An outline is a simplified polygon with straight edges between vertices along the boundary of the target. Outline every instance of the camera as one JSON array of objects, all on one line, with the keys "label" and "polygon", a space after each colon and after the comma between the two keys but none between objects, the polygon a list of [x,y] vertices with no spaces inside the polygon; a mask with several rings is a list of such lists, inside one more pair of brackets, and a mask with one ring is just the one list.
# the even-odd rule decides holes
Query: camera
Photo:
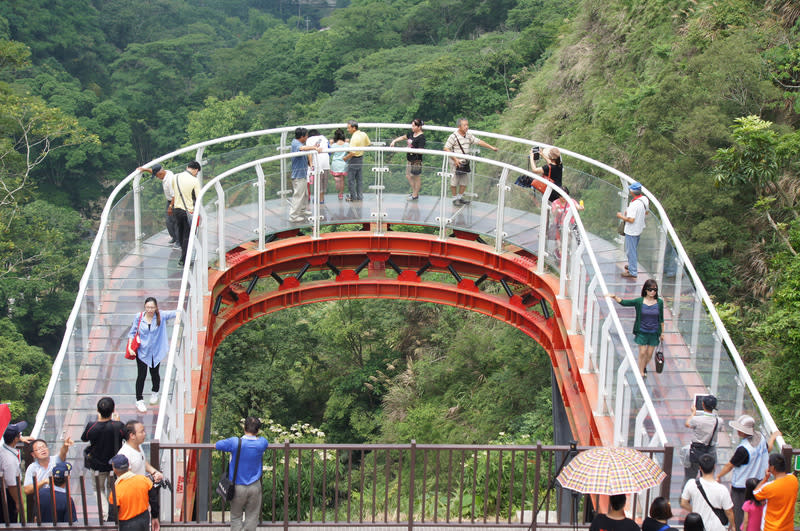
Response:
[{"label": "camera", "polygon": [[530,149],[533,156],[533,160],[536,161],[540,159],[540,146],[536,146]]},{"label": "camera", "polygon": [[172,484],[170,480],[163,476],[161,481],[156,482],[152,474],[145,474],[153,483],[153,488],[164,488],[172,491]]}]

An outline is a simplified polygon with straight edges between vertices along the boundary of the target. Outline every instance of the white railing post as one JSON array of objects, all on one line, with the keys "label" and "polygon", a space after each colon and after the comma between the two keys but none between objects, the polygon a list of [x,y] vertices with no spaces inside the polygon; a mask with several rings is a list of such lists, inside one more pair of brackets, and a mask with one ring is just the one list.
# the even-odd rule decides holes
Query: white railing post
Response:
[{"label": "white railing post", "polygon": [[133,192],[134,212],[134,233],[135,245],[137,249],[141,249],[142,237],[142,224],[141,201],[141,187],[140,183],[141,177],[141,173],[137,171],[133,179],[132,188]]},{"label": "white railing post", "polygon": [[506,192],[510,191],[510,187],[506,184],[509,172],[509,168],[503,168],[498,184],[498,198],[496,222],[495,233],[496,233],[495,244],[495,252],[500,253],[503,247],[503,243],[507,235],[504,231],[505,215],[505,202]]},{"label": "white railing post", "polygon": [[257,177],[257,198],[258,220],[258,226],[256,230],[258,238],[257,249],[262,252],[265,248],[265,194],[265,177],[262,165],[259,164],[255,166]]},{"label": "white railing post", "polygon": [[718,389],[720,370],[721,353],[722,347],[720,339],[716,331],[715,330],[712,334],[714,343],[713,347],[712,366],[712,370],[710,386],[711,393],[718,396]]},{"label": "white railing post", "polygon": [[217,219],[218,245],[217,252],[218,250],[219,269],[222,271],[227,270],[225,242],[225,193],[221,185],[218,180],[214,186],[217,193]]},{"label": "white railing post", "polygon": [[452,177],[452,174],[448,172],[448,157],[442,157],[442,169],[438,174],[440,177],[439,215],[436,219],[439,225],[439,234],[438,239],[442,241],[446,240],[447,236],[446,232],[448,224],[453,221],[447,216],[446,203],[448,199],[448,179]]},{"label": "white railing post", "polygon": [[551,189],[549,184],[542,195],[541,206],[539,232],[539,239],[537,253],[538,253],[537,268],[537,273],[542,274],[544,271],[545,259],[547,255],[546,249],[547,237],[547,230],[548,222],[550,222],[549,217],[550,208],[548,199]]}]

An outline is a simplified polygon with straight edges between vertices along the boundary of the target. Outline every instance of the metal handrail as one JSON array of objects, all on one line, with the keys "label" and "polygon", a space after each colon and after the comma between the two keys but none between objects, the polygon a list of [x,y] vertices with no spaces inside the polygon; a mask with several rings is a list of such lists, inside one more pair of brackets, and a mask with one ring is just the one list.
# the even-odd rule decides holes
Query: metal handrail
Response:
[{"label": "metal handrail", "polygon": [[[66,323],[65,335],[53,365],[50,381],[43,401],[37,414],[33,434],[37,437],[43,426],[48,405],[51,401],[58,376],[62,367],[80,308],[83,303],[90,275],[96,262],[104,233],[107,229],[108,217],[114,201],[120,191],[133,181],[136,188],[140,174],[136,170],[122,180],[113,190],[102,212],[98,232],[91,248],[89,261],[80,282],[75,304]],[[750,393],[766,426],[771,430],[776,429],[776,425],[723,324],[659,201],[645,188],[645,193],[657,210],[680,259],[686,266],[693,284],[703,301],[719,334],[727,348],[738,374]],[[174,151],[151,161],[147,166],[172,159],[177,156],[193,152],[200,157],[206,147],[232,141],[259,137],[271,134],[281,134],[285,138],[286,133],[293,131],[295,127],[283,127],[230,135],[194,144]],[[580,154],[561,148],[561,153],[604,170],[619,177],[623,184],[634,182],[631,177],[605,164]],[[474,135],[530,146],[551,147],[547,144],[495,133],[473,130]],[[372,128],[399,129],[406,128],[408,124],[374,123],[361,123],[361,129]],[[189,270],[188,263],[182,276],[180,309],[183,303]],[[452,132],[455,128],[427,125],[425,129],[431,131]],[[307,126],[322,129],[332,129],[346,126],[340,123]],[[176,325],[170,347],[170,355],[177,344],[178,333]],[[615,311],[611,313],[615,328],[621,326]],[[139,218],[136,222],[137,243],[141,235]],[[583,234],[584,232],[579,215],[573,215]],[[641,378],[636,374],[638,386],[642,385]],[[608,308],[613,309],[613,305],[608,302]],[[497,162],[478,158],[485,162]],[[525,172],[516,167],[514,171]],[[166,392],[162,397],[162,403],[165,398]]]}]

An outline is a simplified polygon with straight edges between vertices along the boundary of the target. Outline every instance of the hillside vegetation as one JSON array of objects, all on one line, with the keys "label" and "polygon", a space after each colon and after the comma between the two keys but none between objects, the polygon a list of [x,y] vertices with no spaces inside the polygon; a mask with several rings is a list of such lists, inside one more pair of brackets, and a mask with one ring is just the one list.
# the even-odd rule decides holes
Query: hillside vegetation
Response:
[{"label": "hillside vegetation", "polygon": [[[61,2],[11,0],[0,4],[0,290],[0,348],[5,364],[22,366],[20,341],[39,355],[56,353],[84,264],[92,226],[111,187],[141,163],[192,142],[236,132],[295,123],[319,123],[348,120],[405,122],[417,116],[430,124],[451,125],[458,116],[469,116],[472,127],[554,143],[611,164],[639,179],[661,199],[709,290],[713,293],[778,422],[791,440],[800,430],[794,407],[800,397],[800,322],[798,195],[800,53],[797,3],[786,0],[609,0],[355,0],[331,10],[324,2],[291,4],[250,0],[76,0]],[[215,407],[235,415],[271,414],[287,426],[300,419],[324,425],[335,440],[402,440],[426,432],[432,441],[485,440],[498,431],[532,435],[528,415],[548,417],[548,392],[521,393],[512,403],[492,398],[499,387],[545,389],[549,370],[543,353],[496,323],[424,306],[344,302],[291,312],[249,325],[230,338],[220,350],[220,360],[233,360],[218,371],[238,371],[248,359],[264,378],[248,382],[247,393],[215,398]],[[11,400],[16,415],[33,416],[49,373],[30,363],[23,371],[0,376],[1,400]],[[378,312],[393,316],[359,328],[337,343],[310,326],[297,347],[264,344],[271,337],[284,337],[309,313],[322,324],[344,314],[371,319]],[[465,360],[459,341],[483,327],[503,346],[483,359]],[[405,321],[418,323],[409,336],[427,348],[404,345],[395,331]],[[337,356],[355,339],[370,344],[359,359]],[[498,369],[528,362],[533,381]],[[455,374],[429,381],[442,359]],[[251,402],[249,392],[262,389],[265,402]],[[280,366],[264,365],[265,349]],[[313,377],[336,373],[321,385]],[[516,345],[512,359],[505,345]]]}]

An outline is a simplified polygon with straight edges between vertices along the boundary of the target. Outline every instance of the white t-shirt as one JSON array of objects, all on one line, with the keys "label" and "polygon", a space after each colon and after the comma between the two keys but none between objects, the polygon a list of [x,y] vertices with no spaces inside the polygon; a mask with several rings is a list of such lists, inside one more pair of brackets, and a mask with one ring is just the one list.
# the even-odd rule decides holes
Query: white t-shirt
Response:
[{"label": "white t-shirt", "polygon": [[141,448],[139,450],[133,449],[126,441],[120,449],[118,453],[127,457],[129,462],[129,471],[137,475],[146,475],[147,471],[145,466],[146,460],[145,456]]},{"label": "white t-shirt", "polygon": [[[723,526],[719,519],[705,500],[698,489],[694,480],[690,480],[686,484],[680,498],[689,501],[693,511],[701,515],[704,525],[706,531],[726,531],[726,526]],[[715,481],[710,481],[700,478],[701,483],[710,503],[716,508],[720,508],[724,510],[731,509],[733,505],[731,497],[727,488],[721,484]]]},{"label": "white t-shirt", "polygon": [[308,137],[305,144],[307,146],[322,146],[323,150],[322,152],[317,153],[317,158],[321,171],[330,170],[330,156],[327,151],[328,145],[328,141],[326,137],[322,135],[316,135],[318,136]]},{"label": "white t-shirt", "polygon": [[173,198],[174,193],[173,188],[173,182],[175,177],[174,173],[168,170],[165,170],[165,175],[162,181],[162,186],[165,197],[170,202]]},{"label": "white t-shirt", "polygon": [[54,467],[61,459],[57,456],[50,456],[49,459],[48,466],[44,467],[39,464],[38,460],[33,461],[27,468],[26,471],[23,485],[25,486],[33,484],[33,479],[35,474],[37,483],[46,480],[51,474]]},{"label": "white t-shirt", "polygon": [[626,210],[626,217],[634,218],[634,223],[625,223],[624,232],[626,235],[637,236],[641,235],[645,227],[645,217],[649,204],[649,200],[643,196],[639,196],[629,204]]}]

